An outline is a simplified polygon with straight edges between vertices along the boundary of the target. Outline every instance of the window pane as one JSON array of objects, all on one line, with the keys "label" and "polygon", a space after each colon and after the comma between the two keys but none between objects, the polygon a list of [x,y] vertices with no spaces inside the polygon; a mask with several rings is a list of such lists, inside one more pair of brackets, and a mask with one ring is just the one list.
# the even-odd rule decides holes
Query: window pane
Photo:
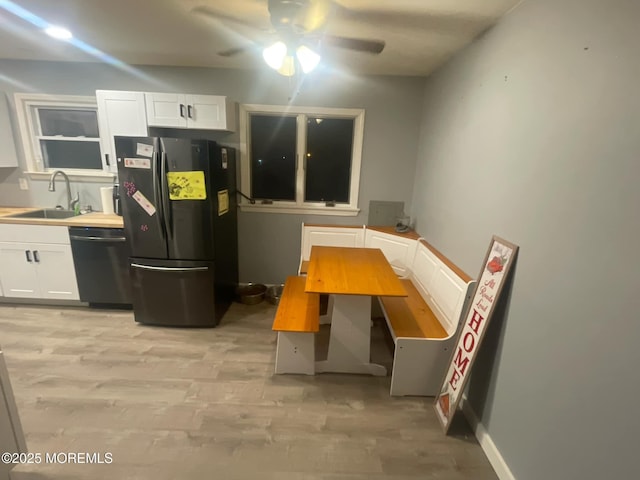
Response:
[{"label": "window pane", "polygon": [[296,180],[296,118],[264,115],[251,115],[250,120],[251,196],[258,199],[287,200],[295,200]]},{"label": "window pane", "polygon": [[96,111],[82,110],[50,109],[39,108],[38,111],[41,127],[42,136],[58,136],[77,137],[81,136],[95,138],[99,137]]},{"label": "window pane", "polygon": [[45,168],[71,168],[94,169],[102,170],[102,165],[99,142],[87,141],[69,141],[47,140],[41,140],[40,143],[44,161]]},{"label": "window pane", "polygon": [[354,119],[320,118],[309,118],[307,124],[307,148],[305,188],[305,201],[333,201],[343,203],[349,203],[350,181],[354,126]]}]

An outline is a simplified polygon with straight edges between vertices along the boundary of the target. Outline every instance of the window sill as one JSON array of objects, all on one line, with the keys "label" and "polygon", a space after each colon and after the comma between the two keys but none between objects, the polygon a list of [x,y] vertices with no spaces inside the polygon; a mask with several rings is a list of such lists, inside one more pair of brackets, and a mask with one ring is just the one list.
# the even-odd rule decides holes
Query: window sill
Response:
[{"label": "window sill", "polygon": [[239,204],[241,212],[279,213],[282,214],[303,214],[316,215],[339,216],[357,216],[361,209],[351,207],[344,207],[338,206],[334,207],[316,206],[295,206],[289,205],[265,204],[251,204],[243,202]]},{"label": "window sill", "polygon": [[[61,169],[67,175],[71,181],[94,182],[101,183],[108,182],[112,182],[115,177],[115,173],[103,172],[105,171],[88,172],[65,170]],[[30,179],[35,180],[49,180],[53,172],[25,171],[24,173],[29,176]]]}]

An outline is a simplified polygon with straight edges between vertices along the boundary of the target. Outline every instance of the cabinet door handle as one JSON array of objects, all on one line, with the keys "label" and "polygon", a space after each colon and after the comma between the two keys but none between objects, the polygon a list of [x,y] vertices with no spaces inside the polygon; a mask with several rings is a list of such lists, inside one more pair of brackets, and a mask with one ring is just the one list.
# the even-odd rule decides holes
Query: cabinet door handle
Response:
[{"label": "cabinet door handle", "polygon": [[35,262],[40,262],[39,255],[38,251],[36,250],[32,252],[34,253],[33,254]]},{"label": "cabinet door handle", "polygon": [[193,118],[193,107],[192,105],[188,105],[187,109],[189,118]]},{"label": "cabinet door handle", "polygon": [[107,166],[110,166],[109,154],[105,154],[105,162]]},{"label": "cabinet door handle", "polygon": [[25,250],[25,253],[27,262],[32,262],[31,253],[29,250]]},{"label": "cabinet door handle", "polygon": [[180,115],[183,119],[185,116],[185,106],[184,104],[180,104],[179,109],[180,107]]}]

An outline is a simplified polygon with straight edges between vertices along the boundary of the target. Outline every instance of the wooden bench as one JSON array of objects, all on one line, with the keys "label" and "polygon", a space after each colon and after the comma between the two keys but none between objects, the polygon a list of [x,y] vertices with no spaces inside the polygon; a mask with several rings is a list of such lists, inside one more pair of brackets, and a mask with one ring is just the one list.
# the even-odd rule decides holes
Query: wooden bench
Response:
[{"label": "wooden bench", "polygon": [[416,241],[416,248],[412,263],[408,267],[409,275],[403,281],[409,296],[400,298],[380,297],[379,299],[387,324],[395,345],[391,384],[391,395],[412,395],[435,396],[438,392],[465,311],[472,295],[475,281],[424,240],[424,238]]},{"label": "wooden bench", "polygon": [[315,375],[315,333],[319,331],[319,295],[305,292],[306,276],[289,276],[286,280],[273,323],[272,330],[278,331],[275,370],[275,374],[293,373]]}]

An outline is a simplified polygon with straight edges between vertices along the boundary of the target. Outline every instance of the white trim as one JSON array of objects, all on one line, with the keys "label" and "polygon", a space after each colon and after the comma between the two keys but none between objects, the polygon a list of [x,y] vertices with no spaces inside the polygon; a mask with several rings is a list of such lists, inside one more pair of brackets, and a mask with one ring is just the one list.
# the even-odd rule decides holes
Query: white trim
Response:
[{"label": "white trim", "polygon": [[[248,119],[250,113],[259,113],[287,115],[297,115],[296,124],[297,145],[296,152],[296,201],[283,202],[279,205],[273,204],[265,205],[251,204],[244,200],[240,203],[241,211],[259,212],[330,215],[339,216],[355,216],[359,213],[358,204],[363,142],[364,138],[364,121],[365,111],[361,109],[333,108],[322,107],[239,104],[239,116],[240,140],[239,144],[240,166],[240,186],[243,193],[250,194],[251,190],[250,161],[248,150],[249,132],[249,124]],[[314,203],[304,202],[304,183],[306,132],[306,115],[353,119],[354,125],[349,194],[350,204],[342,204],[332,207],[326,206],[322,203]]]},{"label": "white trim", "polygon": [[[89,169],[85,170],[81,170],[63,169],[71,181],[76,181],[104,183],[112,182],[116,175],[117,174],[95,169],[93,172]],[[53,172],[56,170],[51,169],[47,171],[24,171],[23,173],[33,180],[48,180]]]},{"label": "white trim", "polygon": [[298,206],[294,204],[290,204],[279,206],[275,204],[251,204],[243,200],[240,204],[240,212],[247,212],[275,213],[286,214],[307,214],[316,215],[349,216],[357,216],[361,209],[348,207],[304,206]]},{"label": "white trim", "polygon": [[307,160],[305,156],[306,152],[307,137],[306,122],[306,117],[302,115],[296,117],[296,189],[295,198],[298,205],[302,203],[305,193],[305,173]]},{"label": "white trim", "polygon": [[37,138],[40,140],[53,140],[63,142],[97,142],[101,141],[99,137],[70,137],[48,136],[38,136]]},{"label": "white trim", "polygon": [[[23,93],[14,93],[14,99],[19,130],[25,156],[27,171],[30,176],[40,173],[47,173],[38,143],[40,139],[48,139],[60,141],[89,141],[98,143],[100,150],[102,150],[101,137],[90,138],[86,137],[69,138],[38,136],[39,128],[34,122],[40,122],[30,112],[31,108],[45,107],[65,109],[83,109],[95,111],[97,120],[97,102],[95,97],[91,96],[59,95]],[[94,176],[98,173],[105,173],[109,171],[104,162],[103,155],[101,153],[102,170],[92,169],[81,170],[75,169],[61,169],[70,176],[85,177]],[[84,171],[88,174],[80,173]]]},{"label": "white trim", "polygon": [[349,118],[354,118],[364,112],[364,109],[350,108],[337,108],[325,107],[281,105],[247,104],[242,104],[239,106],[248,112],[257,112],[281,114],[304,114],[320,116],[340,117]]},{"label": "white trim", "polygon": [[475,434],[477,440],[492,466],[495,472],[500,480],[517,480],[511,471],[503,457],[484,426],[479,420],[470,403],[467,398],[466,394],[463,394],[461,401],[461,407],[467,420]]}]

